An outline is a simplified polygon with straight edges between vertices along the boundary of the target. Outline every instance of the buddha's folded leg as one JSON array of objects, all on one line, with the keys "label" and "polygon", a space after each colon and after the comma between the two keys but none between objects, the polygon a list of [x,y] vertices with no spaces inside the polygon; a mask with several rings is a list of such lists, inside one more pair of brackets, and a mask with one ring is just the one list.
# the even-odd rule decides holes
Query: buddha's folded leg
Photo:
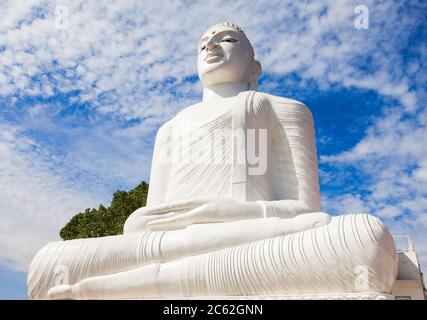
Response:
[{"label": "buddha's folded leg", "polygon": [[182,296],[236,296],[328,293],[371,292],[389,293],[396,278],[397,270],[397,258],[393,238],[383,224],[375,217],[365,214],[353,214],[333,218],[327,225],[309,230],[292,234],[254,242],[198,256],[183,259],[179,279]]},{"label": "buddha's folded leg", "polygon": [[144,250],[147,246],[155,248],[159,243],[162,233],[142,233],[125,236],[113,236],[98,238],[53,242],[46,245],[38,252],[32,261],[29,269],[27,282],[28,284],[28,294],[31,299],[45,299],[50,288],[63,284],[74,284],[85,278],[90,277],[124,271],[135,268],[142,265],[151,258],[151,250]]},{"label": "buddha's folded leg", "polygon": [[91,239],[83,239],[50,243],[38,252],[31,264],[28,277],[29,297],[35,299],[41,299],[46,298],[49,289],[62,284],[73,285],[84,279],[99,276],[118,273],[141,267],[148,264],[175,260],[190,255],[195,255],[245,243],[309,229],[329,222],[330,217],[323,213],[311,213],[288,219],[273,218],[248,220],[223,223],[190,225],[187,229],[164,232],[147,232]]},{"label": "buddha's folded leg", "polygon": [[397,269],[396,256],[393,239],[387,230],[377,218],[364,214],[335,217],[329,224],[315,229],[253,242],[204,254],[184,258],[179,260],[150,265],[133,270],[105,276],[89,278],[71,287],[53,288],[50,293],[52,298],[74,298],[78,299],[168,297],[261,295],[367,292],[389,293],[395,278]]},{"label": "buddha's folded leg", "polygon": [[[161,264],[157,263],[153,263],[145,266],[114,274],[93,277],[87,278],[73,285],[60,285],[49,290],[48,294],[48,298],[53,299],[84,299],[88,300],[101,299],[126,299],[150,297],[156,297],[160,296],[158,282],[158,275]],[[176,287],[175,282],[173,285]]]}]

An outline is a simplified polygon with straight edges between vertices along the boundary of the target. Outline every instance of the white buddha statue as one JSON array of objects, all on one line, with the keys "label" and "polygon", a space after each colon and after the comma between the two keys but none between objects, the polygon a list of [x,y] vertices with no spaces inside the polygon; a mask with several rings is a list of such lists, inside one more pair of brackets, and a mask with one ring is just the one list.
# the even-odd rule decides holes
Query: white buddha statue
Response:
[{"label": "white buddha statue", "polygon": [[261,65],[254,57],[254,51],[244,32],[232,23],[221,23],[209,28],[200,40],[198,54],[198,73],[204,88],[202,101],[183,110],[159,129],[154,148],[147,205],[131,214],[125,224],[123,235],[100,238],[53,242],[41,249],[31,263],[28,277],[29,297],[35,299],[101,299],[259,296],[327,294],[389,293],[396,277],[397,265],[393,239],[382,223],[375,217],[365,214],[355,214],[332,217],[320,211],[317,159],[312,116],[308,108],[298,101],[256,92]]}]

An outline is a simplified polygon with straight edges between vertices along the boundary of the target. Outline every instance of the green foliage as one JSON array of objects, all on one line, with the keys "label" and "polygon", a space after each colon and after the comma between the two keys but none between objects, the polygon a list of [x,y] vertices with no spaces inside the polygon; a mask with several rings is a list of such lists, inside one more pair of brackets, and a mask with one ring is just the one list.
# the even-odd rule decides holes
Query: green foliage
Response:
[{"label": "green foliage", "polygon": [[119,191],[115,192],[110,206],[107,208],[101,204],[97,209],[87,209],[83,212],[79,213],[70,220],[60,231],[60,235],[63,240],[69,240],[74,239],[99,237],[122,234],[124,222],[131,213],[140,207],[145,206],[148,192],[148,184],[143,182],[136,187],[128,192],[124,191]]}]

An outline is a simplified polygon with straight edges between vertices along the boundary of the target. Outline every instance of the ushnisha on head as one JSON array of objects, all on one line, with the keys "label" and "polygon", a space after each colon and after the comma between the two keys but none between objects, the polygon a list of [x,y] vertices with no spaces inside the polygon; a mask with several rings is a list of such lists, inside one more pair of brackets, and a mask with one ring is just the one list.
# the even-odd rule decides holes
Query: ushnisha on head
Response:
[{"label": "ushnisha on head", "polygon": [[254,57],[254,50],[248,38],[240,27],[230,22],[215,24],[206,31],[201,38],[198,49],[198,74],[204,88],[208,88],[214,85],[225,83],[247,83],[250,90],[256,90],[258,85],[258,80],[262,70],[261,65]]}]

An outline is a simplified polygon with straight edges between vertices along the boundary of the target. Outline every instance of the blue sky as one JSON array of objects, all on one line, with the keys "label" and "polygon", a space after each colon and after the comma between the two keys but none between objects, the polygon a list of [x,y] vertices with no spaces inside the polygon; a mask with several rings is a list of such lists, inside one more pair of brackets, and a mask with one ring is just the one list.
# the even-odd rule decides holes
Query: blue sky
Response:
[{"label": "blue sky", "polygon": [[[426,4],[419,1],[287,1],[200,1],[97,1],[0,0],[0,160],[0,299],[26,298],[25,278],[28,265],[35,252],[46,243],[57,239],[60,228],[77,212],[109,202],[115,190],[132,188],[142,180],[148,180],[154,135],[159,126],[183,108],[201,100],[201,86],[197,79],[196,56],[199,37],[210,25],[223,21],[232,21],[243,28],[253,44],[256,56],[263,66],[260,91],[301,100],[311,108],[315,120],[323,210],[333,214],[368,212],[381,218],[394,234],[412,234],[424,271],[427,265],[427,151],[426,69],[427,51]],[[361,3],[369,9],[369,29],[357,29],[355,7]]]}]

